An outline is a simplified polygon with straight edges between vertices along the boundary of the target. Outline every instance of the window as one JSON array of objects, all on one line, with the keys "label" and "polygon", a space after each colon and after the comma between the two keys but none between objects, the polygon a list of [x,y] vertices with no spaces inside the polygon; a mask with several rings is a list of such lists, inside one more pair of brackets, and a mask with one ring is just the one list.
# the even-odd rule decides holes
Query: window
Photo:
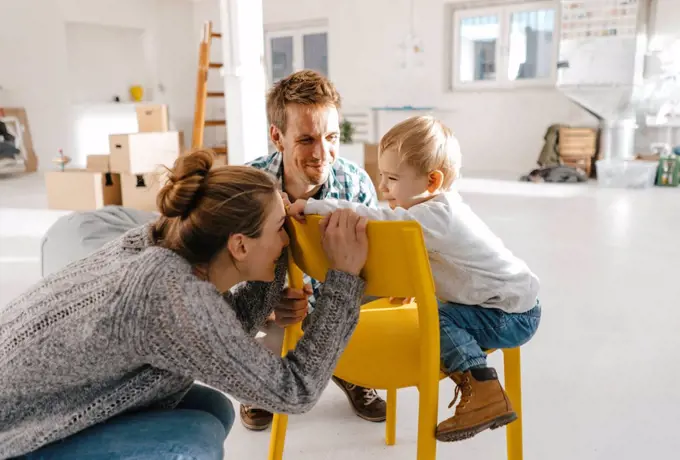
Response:
[{"label": "window", "polygon": [[453,51],[452,88],[510,87],[531,84],[553,84],[556,76],[557,50],[556,9],[553,2],[540,2],[504,7],[458,10],[453,13]]},{"label": "window", "polygon": [[328,34],[325,27],[310,27],[299,29],[290,29],[265,33],[265,43],[268,66],[269,79],[272,84],[298,70],[307,69],[315,70],[327,76],[328,72]]}]

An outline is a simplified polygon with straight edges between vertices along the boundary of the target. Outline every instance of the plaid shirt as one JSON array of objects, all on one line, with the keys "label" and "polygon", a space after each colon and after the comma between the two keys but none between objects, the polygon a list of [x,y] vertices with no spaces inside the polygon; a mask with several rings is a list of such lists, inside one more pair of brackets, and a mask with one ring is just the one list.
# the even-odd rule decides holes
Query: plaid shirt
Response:
[{"label": "plaid shirt", "polygon": [[[328,178],[314,198],[319,199],[331,198],[361,203],[370,207],[376,207],[378,202],[374,185],[366,172],[354,163],[338,157],[334,163]],[[258,169],[268,172],[278,179],[283,188],[283,166],[282,155],[279,151],[269,155],[257,159],[247,164]],[[305,283],[311,283],[315,292],[309,299],[310,305],[313,309],[316,297],[320,294],[321,283],[305,275]]]}]

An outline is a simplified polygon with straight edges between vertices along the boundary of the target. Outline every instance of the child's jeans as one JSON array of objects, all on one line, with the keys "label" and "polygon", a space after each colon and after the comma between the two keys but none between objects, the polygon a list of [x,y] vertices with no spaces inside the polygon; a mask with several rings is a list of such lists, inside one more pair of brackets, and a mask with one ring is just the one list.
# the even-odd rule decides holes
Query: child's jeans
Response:
[{"label": "child's jeans", "polygon": [[486,366],[486,355],[483,350],[501,348],[513,348],[523,345],[534,335],[540,322],[541,308],[538,302],[534,308],[524,313],[515,314],[507,313],[499,309],[440,302],[439,308],[440,330],[440,341],[442,369],[450,373],[458,371],[463,372],[473,368]]}]

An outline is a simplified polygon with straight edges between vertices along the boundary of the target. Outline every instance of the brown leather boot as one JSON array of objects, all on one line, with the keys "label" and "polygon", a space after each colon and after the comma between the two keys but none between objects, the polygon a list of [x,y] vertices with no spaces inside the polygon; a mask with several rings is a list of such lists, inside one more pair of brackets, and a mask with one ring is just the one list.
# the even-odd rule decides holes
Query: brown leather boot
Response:
[{"label": "brown leather boot", "polygon": [[362,387],[352,384],[337,377],[333,376],[332,381],[341,388],[346,395],[355,414],[365,420],[373,422],[384,422],[386,419],[386,402],[379,396],[375,390]]},{"label": "brown leather boot", "polygon": [[449,406],[450,409],[461,395],[460,402],[455,410],[455,415],[439,424],[436,431],[436,438],[440,441],[449,442],[467,439],[489,428],[494,429],[502,427],[517,419],[517,415],[513,410],[509,399],[498,379],[496,371],[492,368],[478,368],[463,372],[457,372],[450,375],[457,386],[455,392],[454,399]]},{"label": "brown leather boot", "polygon": [[273,414],[263,409],[256,408],[252,406],[240,404],[240,418],[243,425],[248,429],[252,431],[262,431],[267,429],[272,424],[273,418]]}]

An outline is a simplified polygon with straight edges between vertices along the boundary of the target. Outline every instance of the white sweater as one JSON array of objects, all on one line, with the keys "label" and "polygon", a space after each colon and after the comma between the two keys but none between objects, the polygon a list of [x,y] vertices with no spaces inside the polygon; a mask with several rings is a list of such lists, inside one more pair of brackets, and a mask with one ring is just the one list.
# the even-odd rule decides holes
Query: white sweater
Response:
[{"label": "white sweater", "polygon": [[421,223],[438,298],[445,301],[468,305],[476,305],[489,308],[497,308],[509,313],[521,313],[532,309],[536,304],[539,287],[539,280],[523,261],[513,255],[487,226],[463,201],[458,192],[447,192],[408,209],[370,208],[357,203],[332,199],[320,200],[308,199],[304,213],[326,215],[339,208],[350,208],[359,214],[373,220],[413,220]]}]

